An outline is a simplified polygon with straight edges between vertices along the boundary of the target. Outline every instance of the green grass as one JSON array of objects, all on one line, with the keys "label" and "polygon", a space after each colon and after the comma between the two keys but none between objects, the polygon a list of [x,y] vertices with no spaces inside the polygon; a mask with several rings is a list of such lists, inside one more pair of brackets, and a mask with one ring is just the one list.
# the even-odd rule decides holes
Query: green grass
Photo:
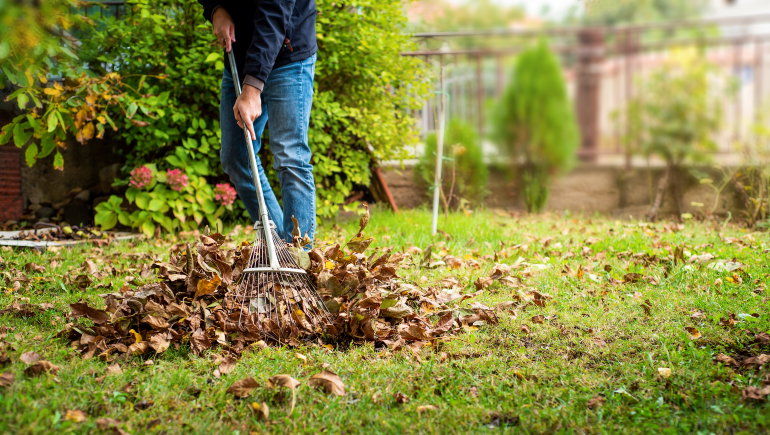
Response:
[{"label": "green grass", "polygon": [[[666,224],[644,225],[601,218],[552,215],[513,218],[499,211],[442,217],[438,226],[452,238],[430,236],[430,214],[422,210],[399,213],[373,212],[367,233],[377,239],[377,246],[427,247],[459,257],[492,255],[503,248],[508,255],[499,261],[512,265],[521,255],[527,263],[548,264],[547,268],[523,279],[525,286],[554,296],[544,307],[531,305],[500,316],[500,324],[483,326],[433,348],[423,349],[419,362],[407,353],[383,351],[368,343],[330,352],[321,347],[273,348],[244,355],[233,373],[215,379],[213,357],[193,357],[185,345],[162,354],[121,362],[123,373],[97,382],[112,362],[85,360],[54,335],[66,324],[67,304],[82,298],[101,308],[103,304],[97,284],[113,282],[115,291],[149,259],[133,260],[126,253],[149,253],[154,258],[168,259],[170,246],[179,239],[110,245],[99,251],[87,246],[40,254],[33,251],[0,251],[6,263],[0,290],[0,308],[9,305],[14,298],[29,297],[32,303],[53,302],[55,309],[26,319],[0,315],[0,325],[10,326],[5,342],[11,362],[0,370],[15,373],[16,382],[0,392],[0,433],[101,433],[95,421],[106,416],[120,421],[129,433],[205,434],[216,433],[673,433],[760,433],[770,430],[769,402],[742,400],[740,391],[747,386],[761,386],[769,371],[735,370],[712,361],[717,354],[756,355],[770,350],[752,342],[755,334],[770,331],[767,289],[769,240],[766,234],[708,223],[687,223],[681,232],[666,231]],[[681,243],[690,254],[709,254],[746,264],[741,284],[731,282],[732,273],[663,261],[645,266],[641,260],[616,254],[627,251],[667,257]],[[293,414],[288,416],[290,398],[260,387],[248,399],[236,400],[224,392],[236,380],[251,376],[263,383],[271,376],[285,372],[302,382]],[[494,261],[481,259],[481,270],[411,267],[398,271],[403,278],[425,288],[453,275],[475,292],[472,282],[489,273]],[[127,272],[96,282],[83,293],[65,282],[87,257]],[[348,390],[345,397],[329,397],[307,386],[308,377],[322,370],[323,363],[340,375]],[[57,376],[25,377],[19,355],[32,349],[61,368]],[[357,229],[355,220],[345,224],[321,226],[317,237],[320,245],[350,237]],[[516,290],[496,286],[462,305],[480,302],[489,306],[512,299]],[[27,272],[31,282],[14,291],[9,280],[29,261],[46,267],[46,273]],[[631,271],[659,279],[660,283],[607,284],[609,276],[620,280]],[[600,282],[562,274],[563,265],[588,267]],[[262,421],[252,411],[251,403],[264,401],[270,406],[269,421]],[[89,418],[80,424],[64,420],[66,411],[83,410]],[[719,320],[734,312],[740,321],[732,327],[721,326]],[[589,258],[603,251],[607,258],[595,261],[580,254],[591,238]],[[604,407],[589,409],[586,402],[598,395],[605,397]],[[685,326],[695,326],[704,337],[691,341]],[[154,403],[148,410],[134,410],[134,405],[143,399]],[[670,368],[673,374],[667,380],[659,375],[658,368]],[[689,314],[701,309],[707,316],[693,321]],[[409,397],[408,403],[396,403],[397,392]],[[188,394],[189,386],[202,389],[198,397]],[[535,315],[547,316],[544,324],[532,323]],[[417,411],[423,405],[435,405],[439,410]],[[298,352],[307,356],[307,365],[294,355]],[[237,234],[235,240],[251,239],[251,235]],[[649,300],[650,316],[640,305]],[[549,248],[542,246],[546,237],[552,237]],[[524,334],[520,325],[527,325],[532,333]],[[152,357],[155,365],[142,365]],[[742,243],[726,243],[735,237]]]}]

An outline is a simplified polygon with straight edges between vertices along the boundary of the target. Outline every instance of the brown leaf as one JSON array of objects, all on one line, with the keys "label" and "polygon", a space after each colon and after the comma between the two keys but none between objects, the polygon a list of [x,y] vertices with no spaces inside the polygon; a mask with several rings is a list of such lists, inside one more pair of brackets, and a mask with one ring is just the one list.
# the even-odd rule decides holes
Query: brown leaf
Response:
[{"label": "brown leaf", "polygon": [[60,367],[49,362],[45,360],[41,360],[31,365],[24,370],[25,375],[32,377],[36,377],[48,372],[57,373]]},{"label": "brown leaf", "polygon": [[6,388],[8,387],[14,382],[15,378],[14,374],[10,372],[3,372],[0,376],[0,387]]},{"label": "brown leaf", "polygon": [[532,323],[543,324],[545,319],[543,315],[536,315],[531,318]]},{"label": "brown leaf", "polygon": [[415,408],[419,415],[420,414],[427,411],[436,411],[440,409],[437,406],[433,405],[422,405]]},{"label": "brown leaf", "polygon": [[142,400],[134,405],[134,410],[144,410],[148,409],[154,405],[153,401]]},{"label": "brown leaf", "polygon": [[221,374],[228,374],[232,372],[235,368],[237,361],[232,355],[228,355],[219,364],[218,368]]},{"label": "brown leaf", "polygon": [[638,273],[626,273],[623,278],[623,282],[627,284],[637,283],[643,279],[643,275],[642,275]]},{"label": "brown leaf", "polygon": [[83,411],[79,410],[68,410],[65,415],[64,418],[65,420],[77,423],[83,422],[83,421],[87,420],[87,416],[86,415]]},{"label": "brown leaf", "polygon": [[122,375],[123,371],[119,364],[115,363],[107,367],[106,371],[106,375]]},{"label": "brown leaf", "polygon": [[765,332],[764,333],[760,333],[755,335],[754,338],[754,342],[757,343],[766,344],[770,343],[770,334],[769,334]]},{"label": "brown leaf", "polygon": [[743,399],[760,400],[764,400],[766,396],[770,395],[770,385],[768,385],[761,388],[751,386],[747,387],[742,391],[742,395]]},{"label": "brown leaf", "polygon": [[200,356],[204,350],[206,350],[212,347],[211,341],[207,335],[199,328],[193,333],[190,339],[191,348],[194,354]]},{"label": "brown leaf", "polygon": [[339,396],[345,396],[345,386],[337,374],[329,370],[325,370],[320,373],[311,376],[308,382],[309,386],[317,387],[324,390],[327,394],[331,394]]},{"label": "brown leaf", "polygon": [[256,380],[252,376],[244,379],[239,380],[232,384],[226,391],[226,393],[231,394],[238,398],[243,398],[248,397],[251,392],[259,386]]},{"label": "brown leaf", "polygon": [[715,359],[715,361],[720,362],[724,364],[729,366],[738,367],[738,365],[737,361],[733,358],[723,353],[719,353]]},{"label": "brown leaf", "polygon": [[300,385],[299,381],[298,381],[289,375],[285,374],[279,374],[272,377],[268,379],[268,387],[271,388],[280,387],[284,387],[288,388],[292,390],[296,389],[296,387]]},{"label": "brown leaf", "polygon": [[601,396],[596,396],[592,398],[587,402],[587,407],[590,409],[595,409],[600,408],[604,405],[605,401],[605,398]]},{"label": "brown leaf", "polygon": [[770,355],[766,354],[759,354],[761,355],[751,357],[746,359],[741,362],[742,367],[754,365],[761,367],[770,362]]},{"label": "brown leaf", "polygon": [[530,334],[531,332],[530,328],[525,324],[523,324],[520,326],[520,330],[526,334]]},{"label": "brown leaf", "polygon": [[29,263],[25,264],[23,269],[27,272],[32,272],[43,273],[45,272],[45,268],[35,263]]},{"label": "brown leaf", "polygon": [[107,311],[101,310],[96,309],[88,306],[86,302],[69,304],[73,317],[86,317],[92,321],[97,324],[103,324],[109,322],[111,316]]},{"label": "brown leaf", "polygon": [[162,353],[169,348],[171,341],[167,333],[159,333],[152,336],[149,342],[149,346],[157,353]]},{"label": "brown leaf", "polygon": [[394,395],[394,396],[396,403],[403,404],[408,403],[410,399],[409,398],[409,397],[404,394],[400,392],[399,392]]},{"label": "brown leaf", "polygon": [[20,356],[19,360],[27,365],[28,365],[32,364],[40,359],[41,356],[36,352],[32,351],[24,353]]}]

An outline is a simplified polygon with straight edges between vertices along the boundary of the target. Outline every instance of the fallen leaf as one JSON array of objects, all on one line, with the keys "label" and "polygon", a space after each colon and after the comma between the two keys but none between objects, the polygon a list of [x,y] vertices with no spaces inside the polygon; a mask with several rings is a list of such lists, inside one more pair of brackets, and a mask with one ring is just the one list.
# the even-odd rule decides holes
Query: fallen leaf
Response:
[{"label": "fallen leaf", "polygon": [[134,405],[134,410],[144,410],[148,409],[153,406],[154,402],[152,401],[142,400]]},{"label": "fallen leaf", "polygon": [[520,326],[520,330],[526,334],[530,334],[531,332],[530,328],[525,324],[523,324]]},{"label": "fallen leaf", "polygon": [[227,355],[221,362],[218,367],[220,374],[229,374],[235,369],[237,361],[236,358],[231,355]]},{"label": "fallen leaf", "polygon": [[83,421],[87,420],[87,416],[86,415],[83,411],[79,410],[68,410],[65,415],[64,418],[65,420],[77,423],[83,422]]},{"label": "fallen leaf", "polygon": [[532,323],[543,324],[545,319],[543,315],[536,315],[531,318]]},{"label": "fallen leaf", "polygon": [[399,392],[394,395],[394,396],[396,403],[403,404],[408,403],[410,399],[409,398],[409,397],[404,394],[400,392]]},{"label": "fallen leaf", "polygon": [[20,356],[19,360],[27,365],[28,365],[32,364],[40,359],[41,356],[36,352],[32,351],[24,353]]},{"label": "fallen leaf", "polygon": [[40,360],[31,365],[24,370],[24,373],[28,376],[32,377],[36,377],[44,373],[50,372],[57,373],[60,367],[49,362],[45,360]]},{"label": "fallen leaf", "polygon": [[269,420],[269,408],[265,401],[260,404],[256,402],[251,402],[251,406],[254,413],[260,416],[263,422]]},{"label": "fallen leaf", "polygon": [[592,410],[594,409],[601,408],[604,404],[606,399],[604,397],[600,396],[596,396],[592,398],[587,402],[587,407]]},{"label": "fallen leaf", "polygon": [[770,343],[770,334],[766,333],[760,333],[755,335],[754,338],[754,342],[757,343],[766,344]]},{"label": "fallen leaf", "polygon": [[770,385],[768,385],[761,388],[750,386],[745,388],[742,392],[742,397],[745,399],[758,400],[764,400],[766,396],[770,395]]},{"label": "fallen leaf", "polygon": [[664,378],[669,378],[672,374],[672,370],[669,368],[658,368],[657,370],[660,376]]},{"label": "fallen leaf", "polygon": [[323,389],[328,394],[332,394],[338,396],[345,396],[345,386],[337,374],[329,370],[325,370],[320,373],[311,376],[308,382],[309,385]]},{"label": "fallen leaf", "polygon": [[738,367],[738,365],[737,361],[733,358],[723,353],[719,353],[715,359],[715,361],[720,362],[724,364],[729,366]]},{"label": "fallen leaf", "polygon": [[15,378],[14,374],[10,372],[3,372],[0,376],[0,387],[6,388],[8,387],[14,382]]},{"label": "fallen leaf", "polygon": [[238,398],[243,398],[248,397],[251,392],[259,386],[256,380],[252,376],[235,382],[226,390],[226,393],[231,394]]},{"label": "fallen leaf", "polygon": [[437,406],[433,405],[422,405],[415,408],[419,415],[420,414],[427,411],[436,411],[440,409]]},{"label": "fallen leaf", "polygon": [[107,367],[106,371],[106,375],[122,375],[123,371],[119,364],[115,363]]},{"label": "fallen leaf", "polygon": [[193,299],[195,300],[202,296],[210,294],[215,292],[219,286],[221,282],[220,276],[215,275],[211,280],[201,279],[197,284],[197,290],[195,294]]},{"label": "fallen leaf", "polygon": [[691,340],[695,340],[701,338],[702,336],[698,329],[693,327],[688,326],[684,328],[689,335]]}]

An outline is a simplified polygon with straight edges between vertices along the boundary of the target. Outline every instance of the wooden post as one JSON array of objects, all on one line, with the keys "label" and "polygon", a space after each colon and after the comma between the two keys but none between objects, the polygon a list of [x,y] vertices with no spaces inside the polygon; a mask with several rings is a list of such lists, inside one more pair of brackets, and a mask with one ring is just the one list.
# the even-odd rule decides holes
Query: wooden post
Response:
[{"label": "wooden post", "polygon": [[604,59],[604,34],[600,29],[586,28],[578,32],[576,99],[576,114],[581,134],[581,147],[577,156],[583,161],[593,162],[597,160],[600,135],[599,125],[600,115],[600,107],[601,69]]}]

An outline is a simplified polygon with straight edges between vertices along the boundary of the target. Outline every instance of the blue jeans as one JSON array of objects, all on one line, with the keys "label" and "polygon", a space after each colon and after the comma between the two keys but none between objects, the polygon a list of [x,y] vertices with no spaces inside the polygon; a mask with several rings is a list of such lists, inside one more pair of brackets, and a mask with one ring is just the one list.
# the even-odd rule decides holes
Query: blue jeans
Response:
[{"label": "blue jeans", "polygon": [[[257,162],[266,205],[270,219],[276,224],[279,236],[290,242],[293,226],[291,215],[298,220],[301,233],[314,237],[316,222],[316,193],[308,137],[309,120],[312,103],[316,54],[305,60],[295,62],[271,71],[261,95],[262,113],[253,124],[257,140],[253,142],[255,154],[261,149],[261,136],[269,119],[269,143],[281,188],[283,206],[282,210],[269,184],[258,155]],[[238,126],[233,112],[236,96],[231,73],[225,69],[222,80],[220,111],[221,143],[220,155],[223,169],[227,173],[253,222],[259,221],[259,207],[243,131]]]}]

